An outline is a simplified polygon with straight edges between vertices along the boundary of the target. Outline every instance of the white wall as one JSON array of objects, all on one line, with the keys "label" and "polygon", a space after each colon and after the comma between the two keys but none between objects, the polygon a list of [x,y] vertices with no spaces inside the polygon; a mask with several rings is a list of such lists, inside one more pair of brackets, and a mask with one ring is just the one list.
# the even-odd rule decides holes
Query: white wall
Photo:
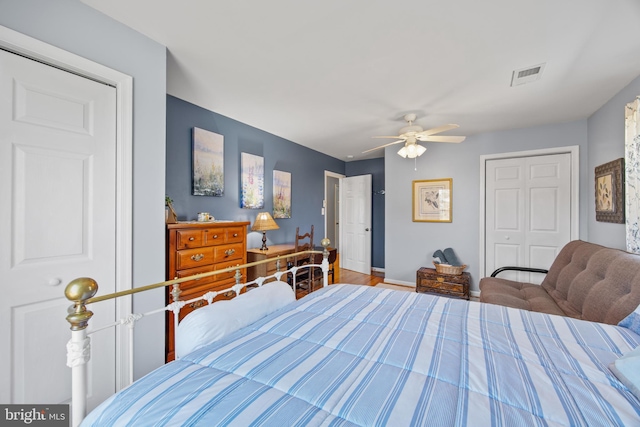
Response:
[{"label": "white wall", "polygon": [[626,249],[625,234],[625,225],[601,222],[595,221],[595,167],[613,160],[624,157],[624,106],[640,95],[640,77],[638,77],[616,95],[588,119],[589,172],[588,179],[590,183],[590,190],[588,194],[588,219],[589,241],[611,247],[622,249]]},{"label": "white wall", "polygon": [[[417,270],[422,266],[431,266],[432,253],[438,249],[453,248],[462,262],[469,266],[467,270],[472,276],[471,291],[477,290],[479,266],[479,225],[480,155],[576,145],[580,146],[580,237],[586,239],[587,231],[587,192],[590,187],[587,183],[588,174],[587,149],[587,119],[574,122],[511,130],[470,136],[461,144],[426,144],[427,152],[417,160],[417,171],[414,171],[414,161],[401,158],[397,153],[397,147],[386,148],[385,156],[386,198],[385,221],[385,276],[387,280],[415,285]],[[452,223],[412,222],[412,180],[453,178]]]},{"label": "white wall", "polygon": [[[133,286],[139,286],[164,280],[165,247],[164,218],[165,156],[166,64],[166,48],[76,0],[0,0],[0,24],[9,28],[132,76],[134,81],[133,190]],[[164,321],[158,318],[151,320],[142,320],[136,332],[136,357],[133,370],[136,378],[164,363]],[[162,305],[165,299],[160,291],[144,299],[134,298],[134,311],[140,311]]]}]

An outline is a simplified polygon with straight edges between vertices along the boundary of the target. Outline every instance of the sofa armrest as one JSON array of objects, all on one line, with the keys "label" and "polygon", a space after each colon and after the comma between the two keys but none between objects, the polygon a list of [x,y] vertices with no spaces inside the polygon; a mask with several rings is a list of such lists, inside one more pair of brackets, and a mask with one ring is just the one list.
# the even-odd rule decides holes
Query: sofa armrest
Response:
[{"label": "sofa armrest", "polygon": [[543,269],[526,267],[510,266],[505,266],[507,267],[502,267],[495,270],[491,275],[491,277],[495,277],[501,272],[510,270],[517,271],[530,272],[547,274],[549,270]]}]

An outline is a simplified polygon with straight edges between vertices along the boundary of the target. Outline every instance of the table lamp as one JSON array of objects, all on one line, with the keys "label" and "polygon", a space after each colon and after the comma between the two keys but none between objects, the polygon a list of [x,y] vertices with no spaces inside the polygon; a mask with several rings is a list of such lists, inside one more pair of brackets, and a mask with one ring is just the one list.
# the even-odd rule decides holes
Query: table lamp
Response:
[{"label": "table lamp", "polygon": [[252,227],[252,231],[262,231],[263,235],[262,240],[262,247],[259,249],[265,251],[269,249],[266,245],[266,231],[269,230],[279,229],[280,228],[268,212],[262,212],[257,215],[255,222]]}]

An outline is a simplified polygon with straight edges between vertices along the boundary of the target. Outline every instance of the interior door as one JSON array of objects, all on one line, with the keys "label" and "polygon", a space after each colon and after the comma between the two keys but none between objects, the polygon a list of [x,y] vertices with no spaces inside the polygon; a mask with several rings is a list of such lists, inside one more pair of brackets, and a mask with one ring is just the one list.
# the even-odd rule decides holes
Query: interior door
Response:
[{"label": "interior door", "polygon": [[[7,403],[64,403],[70,400],[70,372],[66,365],[65,346],[70,337],[69,328],[65,318],[69,303],[63,295],[67,283],[77,277],[88,276],[98,280],[101,294],[115,291],[116,249],[116,92],[114,88],[5,51],[0,50],[0,201],[0,273],[3,298],[0,298],[0,379],[0,401]],[[89,409],[115,391],[115,336],[111,329],[92,336],[92,361],[89,365]],[[98,328],[115,320],[114,302],[92,306],[95,320],[90,328]]]},{"label": "interior door", "polygon": [[[486,271],[488,275],[497,268],[505,266],[522,266],[548,269],[562,247],[571,240],[571,155],[567,153],[549,155],[491,160],[486,161],[486,213],[485,217]],[[545,275],[530,273],[504,272],[499,277],[540,284]]]},{"label": "interior door", "polygon": [[340,267],[366,274],[371,274],[371,239],[372,205],[372,176],[368,174],[340,179],[340,201],[339,205],[340,213]]}]

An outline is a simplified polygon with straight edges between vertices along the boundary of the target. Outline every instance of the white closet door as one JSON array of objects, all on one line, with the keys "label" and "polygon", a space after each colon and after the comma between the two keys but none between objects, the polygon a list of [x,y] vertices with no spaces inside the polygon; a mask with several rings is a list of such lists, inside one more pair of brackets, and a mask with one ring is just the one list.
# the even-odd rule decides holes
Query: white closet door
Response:
[{"label": "white closet door", "polygon": [[[67,283],[77,277],[88,276],[98,280],[101,294],[115,291],[116,256],[116,90],[111,87],[5,51],[0,51],[0,201],[0,284],[3,296],[0,300],[0,387],[0,401],[7,403],[64,403],[70,399],[70,371],[66,366],[65,346],[70,337],[69,326],[65,319],[69,303],[63,295]],[[114,331],[104,331],[93,336],[90,369],[89,408],[93,406],[115,390]],[[99,304],[90,308],[95,314],[91,327],[96,328],[114,321],[114,303]]]},{"label": "white closet door", "polygon": [[[567,153],[550,155],[491,160],[486,161],[486,210],[485,221],[486,257],[486,274],[488,275],[497,268],[505,266],[522,266],[548,269],[559,251],[571,238],[571,155]],[[498,277],[540,284],[544,276],[539,274],[504,272]]]}]

